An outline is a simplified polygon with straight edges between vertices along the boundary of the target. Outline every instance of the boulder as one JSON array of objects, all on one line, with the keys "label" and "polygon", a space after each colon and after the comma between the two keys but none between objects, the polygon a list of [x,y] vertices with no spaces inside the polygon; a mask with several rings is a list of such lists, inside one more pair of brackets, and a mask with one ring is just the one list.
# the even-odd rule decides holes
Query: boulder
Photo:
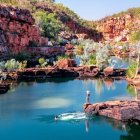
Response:
[{"label": "boulder", "polygon": [[112,67],[109,67],[105,68],[103,72],[104,72],[104,76],[108,77],[109,76],[113,74],[113,68]]},{"label": "boulder", "polygon": [[77,65],[75,60],[71,59],[60,59],[62,60],[58,60],[56,63],[57,66],[61,69],[66,69],[70,67],[76,67]]}]

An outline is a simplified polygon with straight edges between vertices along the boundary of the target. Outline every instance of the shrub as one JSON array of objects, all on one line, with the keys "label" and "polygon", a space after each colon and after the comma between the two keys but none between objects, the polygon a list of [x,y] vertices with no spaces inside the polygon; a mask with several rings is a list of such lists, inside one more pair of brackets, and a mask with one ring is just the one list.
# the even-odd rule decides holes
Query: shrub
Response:
[{"label": "shrub", "polygon": [[8,70],[6,71],[13,71],[17,69],[19,65],[19,62],[14,59],[10,59],[12,60],[8,60],[5,64],[5,68]]},{"label": "shrub", "polygon": [[96,54],[95,53],[89,56],[88,64],[91,65],[96,65],[97,61],[96,60]]},{"label": "shrub", "polygon": [[42,11],[39,11],[35,13],[34,16],[36,20],[36,25],[37,23],[42,30],[42,33],[44,36],[49,38],[50,39],[55,39],[58,34],[59,33],[61,28],[61,24],[59,20],[56,19],[56,15],[53,13],[46,14],[46,13]]},{"label": "shrub", "polygon": [[47,63],[44,58],[39,58],[39,60],[38,60],[41,67],[45,67],[47,64]]},{"label": "shrub", "polygon": [[27,64],[27,63],[26,59],[25,61],[19,63],[18,65],[18,69],[22,69],[26,68]]}]

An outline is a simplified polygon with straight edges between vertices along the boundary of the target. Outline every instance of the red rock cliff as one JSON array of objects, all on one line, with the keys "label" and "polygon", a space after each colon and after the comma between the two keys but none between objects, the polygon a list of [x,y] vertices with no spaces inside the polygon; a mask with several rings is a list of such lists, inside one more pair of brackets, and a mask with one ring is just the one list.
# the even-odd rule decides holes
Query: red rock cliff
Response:
[{"label": "red rock cliff", "polygon": [[127,41],[128,39],[128,34],[133,30],[135,30],[139,28],[136,23],[137,23],[136,19],[134,19],[134,17],[128,14],[126,14],[126,15],[118,17],[114,17],[106,18],[98,22],[97,26],[97,30],[103,33],[103,36],[105,40],[111,40],[116,39],[114,40],[118,41],[116,40],[121,41],[119,40],[123,41]]},{"label": "red rock cliff", "polygon": [[34,21],[35,22],[32,16],[28,10],[16,8],[9,6],[0,5],[0,49],[1,47],[0,51],[4,51],[5,47],[6,48],[16,54],[16,53],[21,52],[27,48],[30,44],[31,43],[36,44],[36,46],[46,45],[47,43],[47,38],[41,37],[40,34],[39,28],[34,25]]}]

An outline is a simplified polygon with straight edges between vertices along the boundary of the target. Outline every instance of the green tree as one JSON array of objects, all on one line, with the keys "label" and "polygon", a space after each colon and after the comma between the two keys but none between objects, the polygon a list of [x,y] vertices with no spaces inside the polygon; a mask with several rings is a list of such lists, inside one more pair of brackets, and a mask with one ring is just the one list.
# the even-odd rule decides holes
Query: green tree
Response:
[{"label": "green tree", "polygon": [[39,26],[42,30],[42,34],[46,37],[48,37],[50,39],[55,39],[58,34],[59,33],[61,28],[61,24],[60,21],[58,21],[55,14],[54,13],[50,13],[46,14],[46,13],[42,11],[39,11],[35,13],[34,16],[36,20],[37,25],[39,25]]}]

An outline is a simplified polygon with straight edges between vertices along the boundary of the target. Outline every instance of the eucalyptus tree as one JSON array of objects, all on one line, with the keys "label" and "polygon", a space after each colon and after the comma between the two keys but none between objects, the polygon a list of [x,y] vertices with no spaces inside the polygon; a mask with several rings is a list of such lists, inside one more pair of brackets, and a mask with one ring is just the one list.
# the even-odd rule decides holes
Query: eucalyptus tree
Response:
[{"label": "eucalyptus tree", "polygon": [[[83,53],[80,55],[79,55],[81,63],[80,61],[81,66],[82,65],[87,65],[85,64],[90,65],[92,61],[96,62],[92,59],[95,59],[96,60],[95,54],[96,56],[95,51],[96,53],[96,48],[98,47],[98,43],[94,42],[93,40],[87,39],[81,39],[79,40],[79,44],[77,48],[78,49],[80,50],[76,52],[81,52],[82,49]],[[93,61],[90,60],[91,58],[92,60]]]},{"label": "eucalyptus tree", "polygon": [[100,70],[106,67],[108,63],[109,53],[110,46],[109,45],[105,45],[101,43],[94,42],[93,40],[87,39],[86,40],[82,39],[81,41],[80,39],[80,46],[83,46],[83,53],[84,54],[80,55],[81,65],[96,65]]},{"label": "eucalyptus tree", "polygon": [[103,44],[99,44],[101,45],[96,51],[96,59],[97,63],[96,64],[100,70],[101,70],[108,66],[109,52],[109,46],[105,45],[104,47]]}]

